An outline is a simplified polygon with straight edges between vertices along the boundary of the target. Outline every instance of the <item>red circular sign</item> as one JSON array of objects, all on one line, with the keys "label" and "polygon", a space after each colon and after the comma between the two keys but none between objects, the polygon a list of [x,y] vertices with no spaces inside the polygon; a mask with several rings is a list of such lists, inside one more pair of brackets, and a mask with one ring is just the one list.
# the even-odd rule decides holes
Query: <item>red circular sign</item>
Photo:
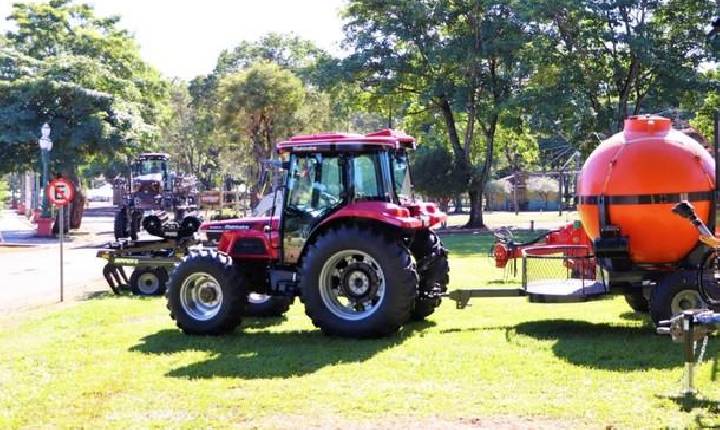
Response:
[{"label": "red circular sign", "polygon": [[68,204],[74,199],[75,191],[73,183],[69,180],[65,178],[58,178],[50,181],[46,190],[48,198],[55,206],[63,206]]}]

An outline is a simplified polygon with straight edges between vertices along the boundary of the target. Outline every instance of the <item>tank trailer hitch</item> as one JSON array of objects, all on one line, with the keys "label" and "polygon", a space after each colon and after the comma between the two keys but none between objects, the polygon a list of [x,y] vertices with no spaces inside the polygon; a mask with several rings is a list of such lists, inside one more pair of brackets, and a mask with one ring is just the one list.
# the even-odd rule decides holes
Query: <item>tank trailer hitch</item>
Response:
[{"label": "tank trailer hitch", "polygon": [[[684,365],[681,395],[693,397],[697,392],[694,385],[695,367],[702,362],[709,335],[715,332],[720,326],[720,313],[705,309],[691,309],[677,315],[670,320],[660,322],[657,329],[658,334],[671,336],[673,342],[683,344]],[[697,341],[703,341],[700,350],[696,355]]]}]

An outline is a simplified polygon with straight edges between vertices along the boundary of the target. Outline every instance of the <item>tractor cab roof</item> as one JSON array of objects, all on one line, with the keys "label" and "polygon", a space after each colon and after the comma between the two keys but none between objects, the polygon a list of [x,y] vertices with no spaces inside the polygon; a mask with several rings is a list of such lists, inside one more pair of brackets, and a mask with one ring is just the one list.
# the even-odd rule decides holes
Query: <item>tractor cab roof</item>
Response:
[{"label": "tractor cab roof", "polygon": [[369,149],[398,149],[402,148],[415,149],[415,139],[402,132],[389,129],[383,129],[375,132],[366,134],[330,132],[306,135],[298,135],[277,144],[278,153],[291,152],[311,152],[320,151],[347,152]]},{"label": "tractor cab roof", "polygon": [[166,153],[142,153],[137,156],[137,160],[168,160],[170,156]]}]

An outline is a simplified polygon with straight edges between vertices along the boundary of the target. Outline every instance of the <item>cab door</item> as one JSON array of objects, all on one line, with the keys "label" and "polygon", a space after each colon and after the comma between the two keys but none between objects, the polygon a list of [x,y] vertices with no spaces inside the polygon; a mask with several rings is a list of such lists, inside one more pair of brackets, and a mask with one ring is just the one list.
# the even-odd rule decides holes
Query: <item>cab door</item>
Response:
[{"label": "cab door", "polygon": [[342,172],[343,157],[336,155],[325,155],[321,153],[312,154],[291,154],[287,193],[285,200],[282,220],[283,246],[283,263],[292,264],[297,262],[311,231],[323,219],[334,209],[342,204],[346,197],[344,180]]}]

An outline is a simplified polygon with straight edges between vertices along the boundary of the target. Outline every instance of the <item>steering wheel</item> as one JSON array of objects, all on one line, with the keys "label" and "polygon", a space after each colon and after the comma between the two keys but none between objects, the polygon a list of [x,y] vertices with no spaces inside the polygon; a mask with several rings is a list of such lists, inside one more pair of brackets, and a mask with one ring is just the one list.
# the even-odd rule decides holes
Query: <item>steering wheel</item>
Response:
[{"label": "steering wheel", "polygon": [[325,202],[327,206],[335,206],[340,200],[339,198],[329,193],[325,192],[321,192],[320,194],[320,198]]}]

